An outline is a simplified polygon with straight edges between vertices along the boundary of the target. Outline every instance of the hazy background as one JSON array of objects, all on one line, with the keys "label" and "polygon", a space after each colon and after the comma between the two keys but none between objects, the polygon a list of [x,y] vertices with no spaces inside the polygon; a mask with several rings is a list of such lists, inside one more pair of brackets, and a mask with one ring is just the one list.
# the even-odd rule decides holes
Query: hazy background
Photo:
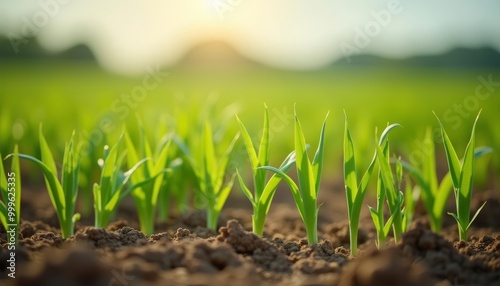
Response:
[{"label": "hazy background", "polygon": [[[389,1],[277,0],[273,1],[199,0],[177,1],[158,0],[58,1],[54,0],[24,1],[2,0],[0,6],[0,153],[10,153],[16,142],[24,153],[38,155],[38,127],[41,122],[58,158],[73,129],[100,154],[102,145],[118,134],[124,123],[131,129],[137,128],[137,116],[144,121],[152,141],[167,131],[180,130],[196,132],[188,120],[200,119],[211,102],[215,102],[211,115],[230,138],[237,131],[233,115],[237,112],[253,134],[259,135],[264,103],[269,106],[272,123],[272,161],[278,164],[293,146],[293,123],[291,119],[295,103],[309,142],[315,144],[321,123],[326,113],[330,111],[327,134],[327,178],[340,179],[344,110],[348,115],[361,164],[367,164],[372,154],[375,128],[382,129],[388,123],[398,122],[405,127],[390,134],[395,153],[406,158],[417,157],[421,149],[423,136],[427,128],[438,130],[433,111],[442,119],[461,154],[469,137],[474,116],[483,108],[478,127],[478,145],[486,144],[500,149],[499,113],[500,107],[500,1]],[[500,169],[500,157],[496,154],[478,163],[478,181],[492,182]],[[445,171],[445,161],[441,160],[440,172]],[[440,140],[436,136],[437,150],[441,152]]]},{"label": "hazy background", "polygon": [[[266,1],[262,0],[195,0],[183,1],[147,0],[113,0],[103,1],[51,0],[25,1],[5,0],[0,3],[0,34],[14,42],[34,37],[41,47],[52,52],[60,52],[80,44],[87,46],[101,65],[108,70],[122,74],[136,74],[144,72],[144,66],[159,64],[164,67],[175,65],[195,46],[207,41],[221,41],[228,44],[243,56],[269,66],[299,70],[323,67],[349,54],[346,50],[359,54],[370,54],[393,58],[444,53],[458,47],[476,48],[485,46],[500,50],[500,2],[494,0],[486,1],[445,0],[441,1],[389,1],[315,0],[309,1],[287,0]],[[25,48],[25,44],[15,45],[14,51]]]}]

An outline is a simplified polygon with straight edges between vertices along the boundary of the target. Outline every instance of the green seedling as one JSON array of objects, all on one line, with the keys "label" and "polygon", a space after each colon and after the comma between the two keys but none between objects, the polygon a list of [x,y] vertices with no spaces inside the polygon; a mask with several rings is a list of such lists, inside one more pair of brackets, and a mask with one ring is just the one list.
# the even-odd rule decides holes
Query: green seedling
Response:
[{"label": "green seedling", "polygon": [[[390,229],[392,225],[394,242],[398,242],[405,228],[403,216],[404,212],[402,206],[404,199],[404,195],[401,190],[402,172],[402,168],[400,163],[396,165],[396,178],[394,178],[390,164],[389,157],[389,145],[387,137],[381,145],[383,146],[377,146],[377,160],[379,164],[379,171],[377,187],[377,209],[369,207],[377,232],[377,245],[380,249],[384,245]],[[383,209],[384,200],[386,200],[390,213],[390,217],[384,225],[384,213]]]},{"label": "green seedling", "polygon": [[[237,175],[241,188],[243,192],[251,202],[253,208],[252,225],[253,232],[262,237],[266,217],[268,213],[270,206],[278,185],[282,178],[275,173],[266,184],[268,170],[259,167],[265,166],[269,165],[269,117],[266,105],[264,116],[263,134],[260,143],[258,153],[255,149],[250,136],[244,124],[237,118],[242,136],[253,171],[254,190],[253,194],[245,184],[243,179],[237,170]],[[295,152],[291,152],[286,158],[279,168],[279,170],[285,173],[292,167],[295,162]]]},{"label": "green seedling", "polygon": [[133,186],[134,186],[130,193],[138,210],[138,214],[141,231],[148,235],[154,233],[154,224],[157,204],[160,190],[166,175],[172,172],[179,162],[175,160],[168,162],[169,148],[171,144],[171,136],[167,135],[160,143],[154,155],[141,123],[139,127],[140,131],[139,134],[140,142],[139,147],[136,147],[127,132],[125,132],[125,139],[127,150],[127,167],[132,170],[145,158],[151,158],[143,164],[131,175],[130,180]]},{"label": "green seedling", "polygon": [[[410,178],[406,175],[405,180],[404,199],[405,205],[403,215],[403,232],[405,232],[409,229],[414,217],[415,208],[417,203],[420,198],[421,190],[418,186],[413,187]],[[399,159],[398,161],[401,167],[399,167],[405,169],[402,166],[402,161]]]},{"label": "green seedling", "polygon": [[[172,202],[171,198],[174,197],[175,206],[181,214],[187,210],[187,200],[189,193],[187,190],[189,186],[188,184],[193,181],[193,177],[185,171],[190,169],[186,164],[182,164],[182,160],[180,158],[182,154],[175,145],[170,144],[166,162],[171,162],[170,167],[175,166],[175,172],[169,174],[167,179],[162,181],[159,192],[157,209],[158,211],[158,219],[163,222],[169,221],[170,207]],[[172,136],[165,136],[165,134],[169,134],[169,131],[179,127],[180,122],[175,122],[175,119],[170,115],[164,114],[158,119],[159,123],[154,128],[154,137],[157,142],[160,142],[159,147],[163,146],[165,140],[170,140]],[[192,120],[192,114],[183,109],[185,107],[187,110],[187,106],[183,106],[179,117],[186,120]],[[155,153],[156,158],[161,151],[160,148],[156,148]],[[183,121],[182,124],[190,123],[188,121]],[[186,128],[185,130],[186,134],[190,130]],[[182,116],[186,114],[190,116]],[[181,125],[185,128],[187,126]]]},{"label": "green seedling", "polygon": [[324,137],[327,115],[323,123],[319,139],[318,147],[311,163],[307,153],[307,147],[303,131],[295,110],[294,111],[294,134],[295,150],[297,173],[299,181],[298,187],[291,177],[286,174],[283,170],[273,167],[267,166],[259,167],[278,174],[287,183],[290,188],[298,210],[306,229],[308,243],[312,245],[318,243],[317,226],[317,222],[319,207],[317,204],[317,199],[320,186],[323,166],[324,144]]},{"label": "green seedling", "polygon": [[[361,208],[363,204],[364,198],[366,193],[370,178],[373,172],[377,158],[377,150],[374,154],[370,164],[359,182],[357,178],[357,167],[354,152],[354,147],[346,115],[345,119],[344,140],[344,179],[346,194],[348,211],[350,242],[350,249],[351,255],[357,255],[358,236],[358,232]],[[382,134],[378,144],[383,144],[387,136],[392,129],[398,126],[396,123],[387,127]]]},{"label": "green seedling", "polygon": [[[99,160],[98,163],[101,168],[101,176],[99,184],[95,183],[93,187],[95,218],[95,227],[99,228],[103,228],[107,226],[111,217],[115,212],[119,204],[127,194],[131,192],[137,186],[131,186],[128,182],[133,173],[143,164],[148,160],[148,158],[144,158],[137,163],[129,170],[125,172],[120,171],[124,158],[126,157],[127,151],[121,149],[123,134],[114,146],[110,150],[108,144],[104,148],[104,158]],[[125,191],[121,190],[126,187]]]},{"label": "green seedling", "polygon": [[175,141],[191,166],[197,179],[197,189],[203,199],[204,197],[206,203],[207,219],[207,228],[215,230],[217,226],[218,217],[228,197],[234,182],[235,175],[232,175],[228,183],[224,185],[224,179],[231,154],[235,144],[239,137],[239,133],[234,137],[229,146],[218,162],[215,152],[212,130],[209,122],[206,122],[202,133],[202,142],[200,156],[196,160],[187,146],[180,137],[175,137]]},{"label": "green seedling", "polygon": [[0,190],[2,199],[0,202],[0,220],[7,234],[7,242],[17,244],[19,231],[21,202],[21,176],[19,163],[18,146],[15,145],[12,159],[10,172],[5,173],[1,153],[0,156]]},{"label": "green seedling", "polygon": [[475,160],[475,128],[481,112],[480,111],[474,122],[470,138],[466,148],[464,157],[462,161],[459,160],[456,152],[441,122],[436,114],[436,117],[441,127],[441,132],[446,156],[455,196],[457,213],[449,213],[457,222],[459,233],[459,238],[462,242],[467,240],[467,233],[472,223],[475,219],[486,203],[486,202],[479,208],[471,220],[470,217],[470,208],[472,193],[474,172]]},{"label": "green seedling", "polygon": [[[422,201],[426,210],[427,215],[429,219],[431,230],[436,233],[440,233],[442,226],[443,217],[445,213],[445,208],[453,186],[450,171],[443,177],[440,183],[438,183],[436,168],[435,147],[431,129],[428,129],[423,143],[421,162],[418,162],[413,165],[404,161],[400,161],[403,167],[413,178],[418,186],[415,190],[420,191]],[[477,159],[493,151],[491,148],[482,146],[475,149],[474,156]],[[406,199],[406,206],[408,209],[408,199]]]},{"label": "green seedling", "polygon": [[75,222],[80,219],[80,214],[75,213],[75,208],[78,191],[79,161],[79,151],[75,149],[74,131],[70,140],[66,142],[61,175],[61,180],[59,181],[55,162],[51,151],[43,135],[41,125],[39,138],[41,153],[41,160],[28,155],[19,154],[20,158],[25,159],[34,163],[41,169],[44,175],[47,189],[52,203],[56,211],[61,229],[62,237],[67,238],[73,235]]}]

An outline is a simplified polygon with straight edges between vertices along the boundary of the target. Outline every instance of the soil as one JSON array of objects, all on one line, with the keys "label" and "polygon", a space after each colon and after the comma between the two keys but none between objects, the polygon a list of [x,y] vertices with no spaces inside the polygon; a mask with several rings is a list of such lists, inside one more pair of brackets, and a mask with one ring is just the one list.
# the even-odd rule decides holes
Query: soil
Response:
[{"label": "soil", "polygon": [[23,189],[22,222],[20,228],[20,244],[16,249],[16,279],[7,277],[7,263],[8,255],[5,230],[0,228],[0,285],[114,285],[118,286],[143,285],[328,285],[354,286],[377,285],[500,285],[500,195],[493,191],[476,193],[472,204],[474,213],[484,200],[488,202],[469,231],[470,240],[459,243],[455,222],[450,218],[445,219],[443,233],[439,235],[429,231],[427,219],[418,210],[412,226],[397,244],[390,240],[384,249],[375,249],[375,231],[368,214],[363,211],[359,237],[359,255],[350,257],[344,194],[340,192],[325,192],[319,199],[325,202],[320,211],[318,245],[308,246],[305,237],[305,230],[288,193],[277,195],[268,218],[264,238],[251,233],[250,209],[244,197],[232,196],[219,221],[218,232],[204,228],[205,220],[203,211],[191,210],[182,215],[172,212],[169,221],[156,224],[157,233],[148,237],[139,231],[130,202],[125,202],[117,214],[117,219],[105,229],[93,228],[91,216],[77,223],[75,235],[67,239],[61,238],[56,218],[44,189],[29,188]]}]

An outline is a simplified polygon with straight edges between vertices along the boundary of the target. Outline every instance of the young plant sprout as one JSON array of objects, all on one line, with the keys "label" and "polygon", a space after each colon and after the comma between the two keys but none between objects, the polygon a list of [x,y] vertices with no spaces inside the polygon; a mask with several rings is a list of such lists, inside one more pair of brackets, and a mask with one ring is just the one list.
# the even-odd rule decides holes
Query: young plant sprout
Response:
[{"label": "young plant sprout", "polygon": [[[344,141],[344,180],[346,193],[349,224],[350,242],[350,251],[353,256],[357,254],[358,236],[358,231],[361,209],[368,185],[369,181],[374,169],[377,157],[377,152],[376,150],[371,162],[359,182],[357,178],[357,170],[354,152],[354,146],[348,124],[347,116],[345,116]],[[398,126],[396,123],[387,127],[382,134],[379,144],[382,144],[385,140],[390,130]]]},{"label": "young plant sprout", "polygon": [[[420,190],[422,201],[426,210],[427,215],[429,219],[431,230],[436,233],[440,233],[442,227],[442,223],[446,205],[453,186],[450,171],[443,177],[440,183],[438,183],[436,168],[435,147],[431,129],[428,129],[425,136],[423,143],[421,162],[415,162],[413,165],[404,161],[400,161],[403,167],[414,179],[418,187],[416,190]],[[490,147],[482,147],[476,148],[474,157],[479,158],[493,151]],[[408,199],[406,199],[406,208],[408,208]]]},{"label": "young plant sprout", "polygon": [[[401,192],[396,192],[392,172],[388,158],[389,152],[388,133],[394,128],[401,125],[397,124],[392,124],[385,129],[380,138],[376,147],[376,152],[368,169],[371,175],[376,160],[379,165],[379,171],[377,185],[377,204],[376,209],[369,206],[370,213],[376,229],[377,235],[377,247],[381,247],[384,245],[396,215],[401,217],[401,205],[403,200],[403,196]],[[392,213],[387,222],[384,222],[384,203],[386,198]],[[393,195],[396,199],[394,204],[391,197]],[[364,184],[368,184],[368,180],[367,178]],[[363,185],[363,181],[362,179],[361,185]]]},{"label": "young plant sprout", "polygon": [[[190,166],[186,164],[182,164],[182,154],[175,144],[171,144],[168,155],[167,162],[175,162],[175,172],[169,175],[167,180],[163,180],[159,193],[157,211],[158,209],[158,217],[160,221],[165,222],[169,219],[170,207],[172,202],[171,198],[174,198],[175,205],[174,205],[181,214],[186,213],[188,206],[187,202],[189,195],[188,189],[190,183],[194,180],[194,176],[190,174]],[[171,115],[163,114],[160,118],[158,124],[155,129],[155,140],[160,141],[159,146],[162,146],[164,140],[170,140],[170,137],[165,137],[165,134],[169,134],[169,130],[179,127],[175,120]],[[192,118],[188,116],[182,116],[180,117],[187,120]],[[189,134],[187,129],[184,134]],[[156,153],[160,152],[157,147]]]},{"label": "young plant sprout", "polygon": [[134,186],[129,186],[123,193],[122,190],[127,184],[133,173],[144,163],[149,159],[145,158],[136,163],[129,171],[125,172],[121,171],[122,162],[126,156],[127,151],[122,149],[122,143],[123,133],[115,144],[110,150],[107,144],[104,148],[104,158],[99,160],[99,164],[101,168],[101,176],[99,184],[95,183],[93,187],[95,218],[95,227],[99,228],[103,228],[107,226],[111,217],[114,213],[119,204],[126,195],[136,187]]},{"label": "young plant sprout", "polygon": [[[263,132],[258,151],[258,154],[255,149],[250,136],[246,128],[239,118],[237,118],[242,136],[253,171],[254,190],[253,194],[245,184],[243,179],[237,169],[237,176],[242,190],[252,204],[253,209],[252,222],[252,229],[255,234],[262,236],[266,217],[268,213],[270,206],[278,185],[282,178],[275,173],[266,184],[268,170],[259,167],[265,166],[269,165],[269,118],[267,106],[265,106]],[[286,173],[292,166],[295,162],[295,152],[291,152],[286,158],[279,168],[282,172]]]},{"label": "young plant sprout", "polygon": [[139,127],[140,148],[136,147],[127,132],[125,132],[125,140],[127,148],[127,165],[130,170],[134,170],[143,159],[140,158],[150,158],[131,175],[130,180],[133,186],[134,186],[130,193],[138,210],[138,214],[141,231],[148,235],[154,233],[154,221],[159,194],[164,178],[166,173],[170,173],[179,161],[168,162],[169,149],[171,142],[171,136],[167,135],[158,147],[158,151],[153,155],[151,147],[141,124]]},{"label": "young plant sprout", "polygon": [[218,161],[215,152],[212,130],[209,122],[206,122],[202,133],[202,143],[200,157],[196,160],[185,143],[179,137],[175,137],[175,142],[183,152],[187,160],[190,164],[194,172],[197,179],[198,190],[203,198],[206,200],[207,222],[207,228],[216,230],[219,215],[228,197],[234,182],[235,175],[233,174],[227,184],[223,185],[227,167],[235,144],[239,137],[239,133],[235,136],[223,155],[222,155]]},{"label": "young plant sprout", "polygon": [[66,142],[63,161],[61,180],[59,181],[55,162],[51,151],[43,135],[41,125],[39,138],[41,153],[41,160],[28,155],[19,154],[20,158],[25,159],[34,163],[41,169],[44,175],[47,189],[52,203],[56,211],[61,229],[62,237],[67,238],[73,235],[74,231],[74,225],[80,218],[80,214],[75,214],[75,208],[78,191],[79,161],[79,151],[75,149],[74,142],[75,131],[73,133],[70,140]]},{"label": "young plant sprout", "polygon": [[[396,184],[395,181],[390,164],[389,155],[389,145],[387,137],[381,145],[382,146],[377,146],[377,160],[379,164],[379,172],[377,186],[377,209],[370,207],[369,209],[377,231],[377,247],[380,248],[384,246],[387,237],[392,225],[395,242],[398,242],[405,227],[404,224],[402,205],[404,200],[404,194],[402,193],[400,188],[402,179],[402,167],[398,163],[396,173]],[[389,219],[384,223],[384,200],[387,200],[390,213]]]},{"label": "young plant sprout", "polygon": [[21,183],[18,150],[18,146],[16,145],[13,153],[10,172],[5,173],[1,153],[0,156],[0,191],[2,200],[0,200],[0,220],[7,234],[7,240],[10,244],[13,235],[14,239],[16,245],[18,240],[20,218],[21,200]]},{"label": "young plant sprout", "polygon": [[319,207],[317,204],[317,199],[320,186],[323,165],[324,145],[324,137],[327,115],[323,123],[319,139],[318,147],[312,162],[310,160],[307,154],[307,147],[303,131],[295,110],[294,111],[294,136],[297,173],[299,181],[298,185],[281,169],[269,166],[263,166],[259,168],[271,171],[283,178],[290,188],[300,215],[304,223],[306,230],[309,245],[318,244],[317,226],[317,222]]},{"label": "young plant sprout", "polygon": [[[414,217],[415,208],[417,203],[420,198],[421,191],[418,186],[413,187],[410,178],[407,176],[405,176],[404,202],[405,204],[403,211],[403,233],[409,229]],[[402,172],[404,169],[402,165],[402,160],[398,157],[397,164],[398,172]],[[399,181],[399,189],[402,190],[401,183],[403,182]]]},{"label": "young plant sprout", "polygon": [[470,208],[472,193],[474,172],[475,160],[475,128],[481,112],[479,112],[474,122],[470,138],[466,148],[464,157],[462,161],[460,161],[454,148],[441,122],[436,114],[436,117],[441,127],[441,132],[446,156],[455,196],[457,213],[449,213],[457,222],[459,233],[459,238],[462,242],[467,240],[467,233],[472,223],[475,219],[486,203],[485,201],[470,221]]}]

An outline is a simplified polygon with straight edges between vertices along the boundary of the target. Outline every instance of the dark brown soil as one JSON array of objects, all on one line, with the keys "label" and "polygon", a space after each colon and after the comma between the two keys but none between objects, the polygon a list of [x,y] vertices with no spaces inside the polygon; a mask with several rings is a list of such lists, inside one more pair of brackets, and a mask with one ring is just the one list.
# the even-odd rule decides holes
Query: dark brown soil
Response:
[{"label": "dark brown soil", "polygon": [[[442,236],[429,232],[426,217],[418,217],[409,231],[405,233],[400,243],[389,242],[385,249],[377,250],[374,246],[374,229],[368,216],[363,215],[359,238],[360,252],[356,257],[350,257],[348,229],[343,203],[343,193],[334,193],[337,202],[325,201],[319,223],[320,244],[308,247],[301,220],[289,201],[278,198],[271,211],[264,238],[259,237],[248,231],[251,226],[249,209],[240,203],[245,199],[233,198],[229,205],[237,205],[237,209],[229,207],[223,212],[218,232],[204,229],[205,219],[202,211],[190,211],[183,215],[172,215],[169,221],[157,224],[157,233],[148,237],[137,229],[133,215],[121,211],[118,216],[127,220],[116,220],[104,230],[90,227],[91,222],[83,221],[77,225],[76,234],[68,239],[62,239],[49,204],[47,208],[40,210],[40,204],[46,204],[45,194],[33,191],[23,204],[23,221],[20,228],[20,244],[16,250],[16,279],[7,278],[7,263],[8,255],[5,230],[0,229],[0,285],[253,285],[340,285],[344,286],[385,285],[500,285],[500,200],[498,194],[492,192],[478,193],[473,202],[474,212],[486,198],[488,203],[469,232],[470,239],[466,242],[458,242],[455,223],[446,219]],[[334,206],[333,216],[325,215]]]}]

